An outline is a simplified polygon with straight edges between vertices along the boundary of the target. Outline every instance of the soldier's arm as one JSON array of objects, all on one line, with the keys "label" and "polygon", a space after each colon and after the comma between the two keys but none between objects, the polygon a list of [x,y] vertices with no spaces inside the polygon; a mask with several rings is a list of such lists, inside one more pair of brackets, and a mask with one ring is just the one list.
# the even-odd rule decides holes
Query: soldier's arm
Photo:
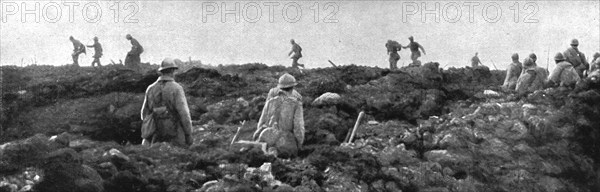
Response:
[{"label": "soldier's arm", "polygon": [[141,111],[141,119],[143,120],[145,116],[147,116],[150,112],[150,110],[148,108],[148,93],[150,89],[150,87],[148,87],[145,94],[143,103]]},{"label": "soldier's arm", "polygon": [[422,45],[418,44],[420,45],[418,45],[421,50],[425,56],[426,53]]},{"label": "soldier's arm", "polygon": [[547,81],[546,81],[548,85],[551,85],[558,82],[560,77],[559,76],[560,72],[561,72],[563,67],[561,65],[557,65],[555,69],[552,71],[548,77]]},{"label": "soldier's arm", "polygon": [[509,77],[513,76],[512,75],[512,65],[509,65],[509,67],[507,71],[507,72],[503,85],[504,87],[509,88],[507,87],[508,85]]},{"label": "soldier's arm", "polygon": [[253,140],[257,140],[260,135],[261,130],[261,126],[265,123],[266,123],[267,119],[267,110],[270,104],[269,100],[268,99],[264,106],[261,113],[257,126],[257,128],[253,135]]},{"label": "soldier's arm", "polygon": [[188,105],[183,88],[181,86],[177,86],[177,88],[175,94],[175,106],[179,116],[180,116],[181,123],[182,123],[185,135],[190,135],[192,126],[191,123],[191,116],[189,110]]},{"label": "soldier's arm", "polygon": [[302,146],[304,142],[305,130],[304,126],[303,111],[302,103],[300,102],[294,113],[294,126],[293,131],[298,143],[298,146]]}]

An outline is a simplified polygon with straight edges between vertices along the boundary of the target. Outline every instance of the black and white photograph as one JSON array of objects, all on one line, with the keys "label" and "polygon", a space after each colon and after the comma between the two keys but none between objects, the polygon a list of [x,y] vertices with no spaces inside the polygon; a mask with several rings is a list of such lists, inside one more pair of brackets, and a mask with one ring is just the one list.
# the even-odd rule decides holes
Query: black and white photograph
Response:
[{"label": "black and white photograph", "polygon": [[600,0],[475,0],[471,1],[435,0],[199,0],[0,0],[0,192],[600,192]]}]

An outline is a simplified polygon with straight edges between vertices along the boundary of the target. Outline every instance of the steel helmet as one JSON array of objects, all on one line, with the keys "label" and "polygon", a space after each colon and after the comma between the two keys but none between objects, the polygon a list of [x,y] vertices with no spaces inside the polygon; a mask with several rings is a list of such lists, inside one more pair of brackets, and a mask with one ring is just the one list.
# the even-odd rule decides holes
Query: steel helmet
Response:
[{"label": "steel helmet", "polygon": [[519,59],[519,55],[517,53],[513,53],[511,57],[513,60],[518,60]]},{"label": "steel helmet", "polygon": [[529,58],[530,58],[535,62],[537,59],[537,57],[535,53],[531,53],[529,56]]},{"label": "steel helmet", "polygon": [[131,39],[133,37],[129,34],[126,34],[126,39]]},{"label": "steel helmet", "polygon": [[577,39],[572,39],[570,45],[574,46],[578,46],[578,44],[579,44]]},{"label": "steel helmet", "polygon": [[287,88],[292,87],[296,85],[297,85],[296,79],[291,75],[287,73],[281,76],[278,81],[278,88]]},{"label": "steel helmet", "polygon": [[98,37],[94,37],[93,40],[98,40]]},{"label": "steel helmet", "polygon": [[410,40],[414,40],[413,36],[409,36],[408,39]]},{"label": "steel helmet", "polygon": [[179,64],[182,62],[178,59],[169,58],[165,58],[162,62],[160,68],[159,67],[158,71],[166,70],[165,69],[173,68],[178,69],[177,64]]},{"label": "steel helmet", "polygon": [[564,61],[565,59],[563,54],[559,52],[554,56],[554,60],[557,61]]},{"label": "steel helmet", "polygon": [[535,67],[535,64],[532,58],[525,58],[523,62],[523,66],[526,68],[530,68]]}]

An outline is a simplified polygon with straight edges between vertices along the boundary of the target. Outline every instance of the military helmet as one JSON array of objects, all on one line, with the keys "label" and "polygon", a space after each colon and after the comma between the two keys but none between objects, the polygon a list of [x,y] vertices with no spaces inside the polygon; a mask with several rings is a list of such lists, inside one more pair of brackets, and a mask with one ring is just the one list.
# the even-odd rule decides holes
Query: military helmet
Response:
[{"label": "military helmet", "polygon": [[409,36],[408,39],[410,40],[414,40],[413,36]]},{"label": "military helmet", "polygon": [[511,57],[513,60],[518,60],[519,58],[519,57],[518,53],[513,53]]},{"label": "military helmet", "polygon": [[535,64],[532,58],[525,58],[523,62],[523,66],[526,68],[531,68],[535,67]]},{"label": "military helmet", "polygon": [[578,44],[579,44],[577,39],[572,39],[570,45],[574,46],[578,46]]},{"label": "military helmet", "polygon": [[133,37],[129,34],[126,34],[126,39],[131,39]]},{"label": "military helmet", "polygon": [[533,59],[533,61],[537,60],[537,57],[535,53],[531,53],[529,56],[529,58]]},{"label": "military helmet", "polygon": [[297,85],[296,79],[291,75],[287,73],[281,76],[278,81],[278,88],[287,88],[292,87],[296,85]]},{"label": "military helmet", "polygon": [[182,62],[178,59],[169,58],[165,58],[162,62],[158,71],[164,71],[162,70],[173,68],[178,69],[177,64],[179,64]]},{"label": "military helmet", "polygon": [[98,40],[98,37],[94,37],[93,40]]},{"label": "military helmet", "polygon": [[554,56],[554,60],[557,61],[564,61],[565,59],[563,54],[559,52]]}]

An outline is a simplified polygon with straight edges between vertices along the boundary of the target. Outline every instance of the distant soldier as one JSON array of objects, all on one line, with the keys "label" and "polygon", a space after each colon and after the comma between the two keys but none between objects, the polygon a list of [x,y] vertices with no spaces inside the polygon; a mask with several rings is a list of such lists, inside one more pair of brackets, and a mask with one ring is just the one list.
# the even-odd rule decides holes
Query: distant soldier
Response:
[{"label": "distant soldier", "polygon": [[[549,73],[548,69],[544,68],[542,68],[536,63],[537,59],[537,57],[535,53],[531,53],[529,56],[529,58],[531,58],[533,62],[537,67],[538,72],[542,73],[543,71],[544,75],[542,75],[546,78],[548,77]],[[542,71],[538,71],[541,69],[543,69]],[[524,70],[521,72],[525,72]]]},{"label": "distant soldier", "polygon": [[479,58],[478,59],[478,54],[476,51],[475,56],[474,55],[471,59],[471,67],[475,67],[479,65],[480,64],[482,64]]},{"label": "distant soldier", "polygon": [[280,77],[278,86],[282,91],[278,95],[271,99],[267,100],[259,120],[256,131],[253,136],[254,139],[258,141],[267,143],[268,151],[274,152],[279,157],[287,158],[295,156],[304,143],[305,132],[304,123],[302,102],[297,99],[293,94],[294,87],[297,83],[294,77],[286,73]]},{"label": "distant soldier", "polygon": [[562,53],[558,52],[555,56],[554,59],[556,63],[556,67],[549,76],[546,84],[552,87],[558,86],[565,87],[574,87],[576,83],[580,80],[580,78],[573,66],[568,62],[565,59]]},{"label": "distant soldier", "polygon": [[520,75],[522,72],[522,65],[520,61],[519,63],[519,57],[517,53],[515,53],[511,55],[512,63],[510,64],[502,87],[505,91],[514,90],[518,79]]},{"label": "distant soldier", "polygon": [[143,52],[144,50],[140,43],[129,34],[127,34],[126,37],[126,39],[130,41],[132,45],[132,48],[128,53],[125,60],[125,65],[130,67],[137,68],[140,66],[141,60],[140,56]]},{"label": "distant soldier", "polygon": [[[298,61],[302,56],[301,51],[302,53],[302,48],[296,43],[294,39],[291,39],[290,42],[292,45],[292,49],[288,54],[289,57],[291,54],[292,62],[292,67],[294,68],[298,68],[298,66],[303,67],[304,69],[304,64],[297,63],[299,62]],[[293,56],[292,54],[293,52]]]},{"label": "distant soldier", "polygon": [[98,37],[93,37],[94,43],[95,44],[86,46],[91,48],[93,47],[95,52],[93,56],[94,59],[91,64],[91,65],[93,68],[94,64],[97,64],[99,68],[101,66],[100,57],[102,57],[103,53],[103,50],[101,45],[98,41]]},{"label": "distant soldier", "polygon": [[577,39],[573,39],[571,42],[571,47],[566,50],[563,54],[567,62],[571,63],[580,77],[581,78],[583,78],[583,72],[589,68],[589,64],[586,59],[584,54],[578,50],[578,46],[579,44]]},{"label": "distant soldier", "polygon": [[168,142],[174,145],[184,147],[189,147],[193,142],[191,135],[191,129],[192,127],[190,113],[185,95],[184,89],[174,79],[174,72],[178,69],[177,65],[181,65],[181,61],[177,59],[166,58],[162,62],[158,70],[162,75],[152,84],[147,88],[141,112],[142,121],[148,118],[153,118],[156,127],[155,131],[144,138],[142,144],[145,145],[158,142]]},{"label": "distant soldier", "polygon": [[600,52],[596,52],[593,56],[593,59],[591,63],[590,62],[590,67],[589,71],[590,73],[596,70],[600,69]]},{"label": "distant soldier", "polygon": [[401,44],[400,44],[396,41],[388,40],[385,46],[387,49],[387,53],[389,56],[390,69],[395,70],[393,69],[397,69],[397,62],[399,61],[400,57],[398,53],[402,48]]},{"label": "distant soldier", "polygon": [[418,50],[421,50],[425,56],[425,54],[426,54],[424,49],[419,43],[415,42],[413,36],[411,36],[408,38],[410,41],[410,43],[406,46],[402,48],[409,48],[411,52],[411,56],[412,64],[415,65],[420,65],[420,61],[417,59],[421,56],[421,52]]},{"label": "distant soldier", "polygon": [[543,89],[545,80],[547,77],[544,68],[539,67],[535,65],[534,61],[530,58],[525,58],[523,64],[523,74],[522,72],[517,81],[516,88],[516,92],[520,95],[524,95],[533,92],[537,90]]},{"label": "distant soldier", "polygon": [[82,53],[86,54],[86,49],[84,45],[78,40],[74,39],[74,37],[72,36],[68,37],[73,44],[74,48],[72,55],[73,63],[74,66],[79,66],[78,59],[80,54]]}]

